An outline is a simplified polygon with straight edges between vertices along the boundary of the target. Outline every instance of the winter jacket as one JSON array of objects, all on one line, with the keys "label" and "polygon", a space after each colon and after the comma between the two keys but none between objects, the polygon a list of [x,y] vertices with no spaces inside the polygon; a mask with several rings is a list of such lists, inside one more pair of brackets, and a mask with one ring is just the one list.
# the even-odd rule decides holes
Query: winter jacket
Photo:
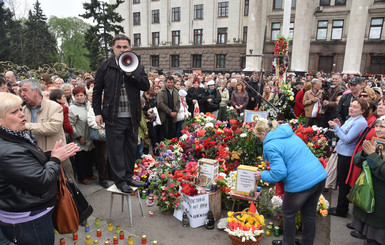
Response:
[{"label": "winter jacket", "polygon": [[311,100],[315,97],[317,97],[321,100],[318,102],[322,103],[323,94],[321,90],[320,90],[315,94],[311,88],[310,90],[306,91],[302,102],[304,106],[305,116],[305,117],[310,118],[314,118],[312,115],[313,108],[316,102],[314,102]]},{"label": "winter jacket", "polygon": [[45,208],[54,206],[56,202],[57,184],[60,167],[60,161],[56,158],[48,159],[42,150],[25,139],[15,136],[0,130],[0,210],[11,212],[24,212],[36,210],[40,210]]},{"label": "winter jacket", "polygon": [[142,111],[141,119],[139,127],[138,134],[139,140],[143,140],[148,137],[147,136],[146,133],[148,133],[147,123],[146,122],[146,118],[143,112]]},{"label": "winter jacket", "polygon": [[[72,127],[73,125],[74,132],[71,136],[71,137],[76,144],[80,147],[80,151],[89,151],[93,149],[94,145],[92,140],[90,136],[90,133],[88,123],[88,111],[91,107],[91,105],[89,101],[85,101],[85,103],[79,103],[75,101],[74,100],[72,104],[69,108],[69,117]],[[82,136],[85,139],[86,143],[85,145],[81,145],[79,140]]]},{"label": "winter jacket", "polygon": [[302,89],[297,94],[295,98],[294,113],[296,117],[303,116],[304,116],[304,110],[303,99],[305,91],[306,90]]},{"label": "winter jacket", "polygon": [[[221,97],[220,92],[216,89],[212,90],[214,91],[209,92],[209,90],[206,90],[204,95],[205,97],[205,112],[213,112],[219,110],[219,105],[221,101]],[[209,102],[207,100],[209,99],[213,99]]]},{"label": "winter jacket", "polygon": [[261,175],[261,179],[266,182],[273,183],[283,181],[285,192],[295,193],[310,189],[312,187],[327,178],[327,173],[320,162],[301,139],[295,135],[289,125],[279,125],[276,129],[269,132],[266,136],[263,142],[263,153],[266,160],[269,161],[271,170],[267,171],[263,171]]},{"label": "winter jacket", "polygon": [[218,88],[219,93],[220,91],[221,97],[220,107],[227,107],[229,100],[229,98],[230,96],[228,91],[225,87],[222,91],[219,89]]},{"label": "winter jacket", "polygon": [[[166,86],[165,86],[158,92],[157,97],[157,107],[160,119],[163,125],[166,120],[167,116],[168,115],[172,112],[178,112],[180,108],[179,95],[178,91],[174,88],[172,94],[174,107],[173,108],[169,108],[168,101],[168,97],[167,93],[168,93]],[[178,118],[174,117],[176,118],[172,118],[173,122],[176,123]]]},{"label": "winter jacket", "polygon": [[186,101],[189,109],[189,113],[190,111],[191,115],[194,115],[194,110],[195,108],[193,102],[194,99],[198,101],[199,107],[200,112],[204,112],[205,110],[204,106],[205,102],[205,90],[202,88],[194,89],[196,88],[192,87],[187,91]]},{"label": "winter jacket", "polygon": [[[128,77],[118,66],[115,58],[111,58],[102,62],[96,73],[95,81],[95,85],[93,89],[93,96],[92,105],[95,115],[101,115],[105,123],[108,124],[113,125],[115,119],[117,118],[119,106],[119,102],[121,91],[123,81],[124,82],[128,99],[130,104],[130,108],[132,123],[134,128],[138,128],[141,118],[140,94],[140,90],[147,91],[150,87],[147,75],[144,71],[143,65],[141,65]],[[102,94],[104,90],[103,98],[102,102]]]},{"label": "winter jacket", "polygon": [[240,93],[236,91],[233,91],[231,97],[231,106],[233,106],[235,110],[235,105],[239,105],[238,106],[242,105],[244,106],[240,109],[238,109],[236,110],[238,114],[243,112],[246,108],[247,104],[248,106],[249,100],[248,93],[245,91],[244,91]]},{"label": "winter jacket", "polygon": [[358,152],[354,157],[354,163],[357,167],[362,168],[362,163],[366,160],[371,172],[375,199],[375,208],[374,212],[369,214],[357,207],[353,205],[353,216],[365,223],[377,228],[385,229],[385,174],[385,163],[376,152],[369,155],[363,154],[363,152]]}]

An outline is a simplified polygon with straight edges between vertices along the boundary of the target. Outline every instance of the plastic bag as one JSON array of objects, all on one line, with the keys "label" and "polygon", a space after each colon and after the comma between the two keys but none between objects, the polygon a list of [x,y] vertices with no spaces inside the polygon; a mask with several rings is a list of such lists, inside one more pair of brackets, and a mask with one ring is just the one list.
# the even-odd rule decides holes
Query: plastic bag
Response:
[{"label": "plastic bag", "polygon": [[199,116],[200,110],[199,105],[200,104],[196,103],[194,105],[194,114],[193,115],[194,117]]},{"label": "plastic bag", "polygon": [[314,105],[312,111],[312,118],[318,118],[320,116],[319,113],[319,112],[321,108],[322,107],[320,102],[318,100]]},{"label": "plastic bag", "polygon": [[364,211],[368,213],[374,213],[375,203],[374,192],[371,173],[366,161],[364,161],[362,165],[362,170],[356,182],[352,188],[346,198],[355,205]]}]

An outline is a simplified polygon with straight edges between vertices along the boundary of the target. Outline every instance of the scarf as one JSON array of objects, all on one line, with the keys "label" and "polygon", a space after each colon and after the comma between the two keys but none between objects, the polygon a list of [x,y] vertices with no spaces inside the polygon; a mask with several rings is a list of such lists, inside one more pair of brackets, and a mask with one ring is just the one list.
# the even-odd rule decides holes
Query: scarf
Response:
[{"label": "scarf", "polygon": [[35,146],[37,146],[34,143],[27,130],[21,131],[14,131],[10,129],[0,126],[0,130],[6,133],[14,136],[21,139],[25,140]]}]

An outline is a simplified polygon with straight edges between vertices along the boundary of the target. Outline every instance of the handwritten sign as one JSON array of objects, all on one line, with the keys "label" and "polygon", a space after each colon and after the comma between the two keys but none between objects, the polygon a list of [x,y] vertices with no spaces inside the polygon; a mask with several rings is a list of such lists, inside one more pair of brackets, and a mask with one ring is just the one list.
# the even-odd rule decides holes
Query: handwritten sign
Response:
[{"label": "handwritten sign", "polygon": [[219,170],[219,164],[218,160],[217,160],[202,158],[203,159],[199,159],[198,161],[200,168],[200,176],[206,176],[207,178],[206,184],[212,182],[217,179]]},{"label": "handwritten sign", "polygon": [[181,193],[182,202],[181,203],[181,209],[177,210],[174,211],[174,215],[178,220],[182,221],[183,213],[184,212],[186,213],[188,218],[189,218],[190,227],[195,228],[205,225],[205,221],[207,217],[207,214],[209,210],[209,194],[203,194],[195,196],[189,196],[183,193]]},{"label": "handwritten sign", "polygon": [[236,188],[235,193],[243,195],[250,196],[250,193],[255,193],[256,189],[256,182],[254,174],[254,172],[258,169],[255,167],[243,165],[239,165],[237,169],[237,177]]}]

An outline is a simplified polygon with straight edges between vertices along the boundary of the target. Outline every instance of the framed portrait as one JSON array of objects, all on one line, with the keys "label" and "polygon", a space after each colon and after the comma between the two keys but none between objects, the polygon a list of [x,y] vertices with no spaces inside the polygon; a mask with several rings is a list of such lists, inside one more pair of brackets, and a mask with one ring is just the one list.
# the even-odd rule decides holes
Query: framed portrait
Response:
[{"label": "framed portrait", "polygon": [[267,119],[268,117],[268,113],[264,111],[244,110],[244,122],[253,122],[257,121],[261,118]]},{"label": "framed portrait", "polygon": [[377,144],[376,147],[376,153],[378,153],[381,158],[385,161],[385,139],[376,137],[373,137],[371,141],[372,146],[375,142]]}]

